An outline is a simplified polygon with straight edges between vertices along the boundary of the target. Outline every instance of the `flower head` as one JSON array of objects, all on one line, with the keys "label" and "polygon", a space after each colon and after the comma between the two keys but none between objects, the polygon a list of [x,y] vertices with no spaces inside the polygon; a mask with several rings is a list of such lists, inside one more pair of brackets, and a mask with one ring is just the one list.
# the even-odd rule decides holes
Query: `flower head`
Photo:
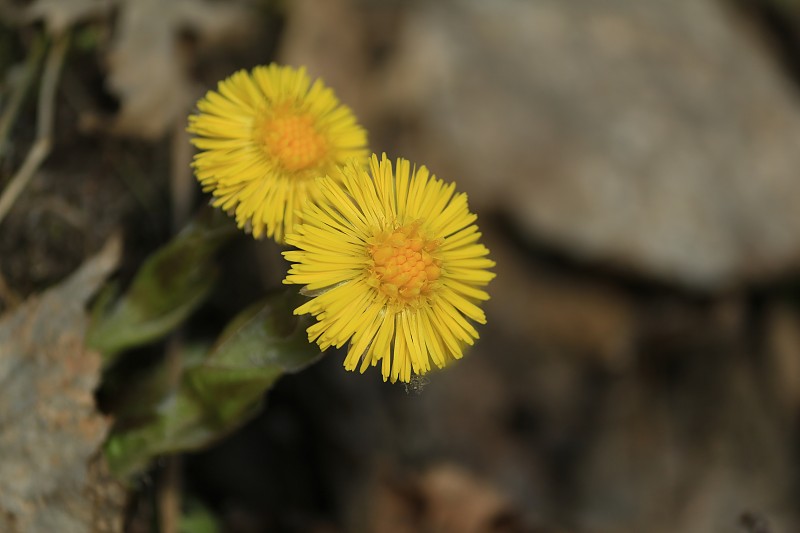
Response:
[{"label": "flower head", "polygon": [[371,176],[359,165],[352,163],[339,170],[337,176],[319,179],[320,198],[306,203],[303,212],[303,221],[285,241],[299,249],[283,253],[293,263],[284,283],[305,285],[304,292],[316,296],[295,310],[295,314],[311,313],[318,321],[308,328],[309,340],[317,342],[322,349],[350,343],[344,365],[346,369],[364,371],[380,362],[383,380],[410,382],[411,374],[423,375],[430,370],[432,364],[440,368],[461,357],[466,344],[472,344],[479,334],[470,322],[485,323],[485,316],[478,304],[489,296],[482,288],[495,276],[488,269],[496,264],[487,257],[489,250],[477,242],[481,235],[474,223],[477,217],[468,210],[466,195],[431,175],[425,166],[412,170],[409,161],[398,159],[395,174],[385,154],[380,161],[373,155],[370,167]]},{"label": "flower head", "polygon": [[196,175],[205,190],[213,193],[213,205],[235,214],[238,226],[250,230],[256,238],[266,235],[282,242],[285,234],[297,223],[296,213],[306,198],[314,194],[313,185],[317,177],[335,173],[335,169],[351,158],[357,158],[366,163],[366,132],[356,121],[350,109],[340,103],[331,90],[318,79],[312,84],[305,70],[272,64],[255,68],[252,72],[241,70],[218,84],[218,91],[210,91],[197,103],[198,113],[189,117],[189,131],[197,136],[191,141],[200,150],[193,163]]}]

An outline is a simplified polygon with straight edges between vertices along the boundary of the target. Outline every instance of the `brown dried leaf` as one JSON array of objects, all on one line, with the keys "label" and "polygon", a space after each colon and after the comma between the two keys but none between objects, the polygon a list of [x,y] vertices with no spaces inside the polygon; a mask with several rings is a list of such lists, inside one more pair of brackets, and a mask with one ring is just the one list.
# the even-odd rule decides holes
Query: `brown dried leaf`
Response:
[{"label": "brown dried leaf", "polygon": [[279,55],[280,62],[292,65],[304,65],[312,76],[323,78],[329,86],[334,87],[339,98],[353,109],[362,122],[369,116],[371,93],[366,81],[369,64],[368,52],[370,45],[367,34],[369,10],[349,0],[296,0],[286,4],[286,26],[283,31]]},{"label": "brown dried leaf", "polygon": [[800,410],[800,311],[788,304],[773,304],[767,315],[767,330],[768,354],[767,364],[770,371],[771,383],[773,390],[780,400],[784,408],[783,412],[788,413],[792,420]]},{"label": "brown dried leaf", "polygon": [[98,14],[109,11],[118,0],[35,0],[28,8],[25,13],[26,18],[30,20],[43,20],[50,34],[59,34],[77,22]]},{"label": "brown dried leaf", "polygon": [[[108,55],[108,88],[120,98],[120,110],[109,126],[113,133],[151,139],[161,137],[177,119],[183,120],[191,104],[198,96],[188,74],[188,65],[180,47],[180,34],[187,30],[197,37],[197,46],[209,45],[214,43],[242,41],[252,27],[253,16],[249,9],[238,2],[213,2],[209,0],[172,0],[166,3],[159,0],[37,0],[24,12],[27,20],[43,20],[51,33],[60,33],[77,23],[118,6],[118,13],[114,35]],[[107,126],[96,119],[87,120],[87,126],[94,127]]]},{"label": "brown dried leaf", "polygon": [[108,87],[121,99],[121,108],[111,129],[116,133],[146,138],[156,138],[164,134],[175,120],[185,116],[196,95],[187,73],[187,66],[181,55],[178,43],[178,35],[183,30],[190,30],[201,41],[216,41],[241,34],[249,25],[252,15],[238,3],[211,2],[204,0],[174,0],[167,2],[156,0],[125,0],[121,6],[116,33],[109,56],[109,68]]},{"label": "brown dried leaf", "polygon": [[423,476],[422,483],[423,494],[429,503],[429,521],[434,531],[471,532],[477,533],[496,529],[495,525],[511,515],[511,510],[508,502],[496,489],[459,467],[452,465],[441,465],[429,471]]},{"label": "brown dried leaf", "polygon": [[516,513],[509,501],[495,488],[461,467],[453,464],[440,464],[431,467],[419,476],[407,479],[383,479],[372,491],[372,509],[368,530],[383,533],[404,533],[414,531],[428,531],[468,533],[477,533],[531,531],[523,527],[520,515]]},{"label": "brown dried leaf", "polygon": [[645,276],[707,290],[766,280],[797,269],[800,262],[800,213],[795,200],[800,194],[798,138],[800,134],[800,113],[795,90],[756,31],[746,31],[726,2],[635,0],[515,1],[479,2],[460,0],[452,2],[407,2],[397,39],[387,56],[384,81],[372,87],[377,109],[401,127],[395,149],[411,160],[428,165],[440,178],[456,180],[475,210],[503,210],[509,214],[523,237],[582,259],[601,262]]},{"label": "brown dried leaf", "polygon": [[105,438],[110,422],[96,411],[93,393],[99,381],[101,364],[100,355],[84,347],[84,335],[87,323],[84,305],[118,263],[120,250],[119,239],[112,239],[99,254],[89,260],[67,280],[39,296],[30,298],[13,312],[0,318],[0,429],[0,532],[58,531],[62,533],[119,530],[121,489],[103,475],[103,461],[95,456]]}]

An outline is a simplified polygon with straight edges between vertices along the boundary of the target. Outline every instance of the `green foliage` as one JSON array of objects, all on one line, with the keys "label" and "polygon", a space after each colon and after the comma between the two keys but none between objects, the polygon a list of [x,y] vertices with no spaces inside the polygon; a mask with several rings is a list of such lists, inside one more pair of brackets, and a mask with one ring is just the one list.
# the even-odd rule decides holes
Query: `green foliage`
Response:
[{"label": "green foliage", "polygon": [[[175,387],[158,400],[145,408],[138,408],[135,416],[119,418],[106,445],[106,453],[111,469],[117,476],[125,478],[144,468],[157,455],[201,448],[224,436],[250,418],[259,409],[264,394],[283,374],[298,371],[318,359],[320,354],[316,346],[308,342],[306,336],[306,319],[291,315],[296,304],[293,293],[284,293],[273,296],[241,313],[224,331],[215,345],[197,362],[195,357],[188,361]],[[170,369],[162,368],[152,375],[157,384]]]},{"label": "green foliage", "polygon": [[86,339],[87,345],[101,352],[107,366],[123,350],[155,341],[173,330],[189,316],[208,296],[217,279],[217,269],[213,259],[217,249],[238,233],[226,217],[215,212],[204,212],[171,241],[148,258],[139,270],[126,293],[114,302],[113,289],[106,289],[94,305],[92,320]]}]

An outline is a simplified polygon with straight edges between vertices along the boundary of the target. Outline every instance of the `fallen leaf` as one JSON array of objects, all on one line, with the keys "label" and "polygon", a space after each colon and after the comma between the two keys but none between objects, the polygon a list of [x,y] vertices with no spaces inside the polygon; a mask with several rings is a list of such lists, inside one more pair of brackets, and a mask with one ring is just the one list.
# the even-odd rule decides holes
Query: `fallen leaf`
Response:
[{"label": "fallen leaf", "polygon": [[28,8],[25,13],[27,20],[43,20],[50,34],[60,34],[75,23],[105,12],[109,12],[112,7],[117,4],[119,0],[35,0]]},{"label": "fallen leaf", "polygon": [[506,497],[493,486],[465,469],[454,464],[445,463],[431,466],[418,476],[407,477],[392,475],[379,480],[376,486],[371,489],[372,509],[368,530],[382,533],[403,533],[415,531],[428,531],[468,533],[494,533],[533,531],[531,527],[525,526],[520,513],[516,511]]},{"label": "fallen leaf", "polygon": [[[770,280],[796,270],[800,264],[800,212],[797,208],[800,120],[796,90],[757,31],[747,31],[727,2],[615,0],[603,3],[591,0],[524,2],[509,0],[482,2],[461,0],[453,2],[407,2],[395,43],[381,55],[388,58],[381,72],[385,79],[371,87],[377,113],[397,124],[394,149],[446,179],[456,180],[476,211],[505,211],[523,242],[552,249],[582,261],[594,261],[638,275],[707,291]],[[331,47],[325,57],[329,66],[351,60],[345,55],[329,59]]]},{"label": "fallen leaf", "polygon": [[769,370],[771,378],[771,388],[782,403],[783,408],[782,412],[789,414],[790,420],[794,419],[800,410],[800,312],[793,306],[782,303],[772,305],[767,314],[766,325],[768,348],[765,365]]},{"label": "fallen leaf", "polygon": [[0,531],[8,533],[41,531],[56,532],[116,531],[120,529],[122,489],[107,477],[104,461],[98,453],[111,422],[96,410],[93,393],[100,379],[101,358],[99,354],[85,348],[84,335],[88,320],[84,308],[87,301],[118,263],[120,252],[119,239],[113,239],[96,255],[65,281],[39,296],[30,298],[11,313],[0,318],[0,423]]},{"label": "fallen leaf", "polygon": [[452,465],[441,465],[426,472],[421,481],[422,493],[429,504],[428,508],[429,522],[433,531],[471,532],[477,533],[481,532],[496,531],[496,525],[512,516],[510,505],[502,495],[493,487],[462,468]]},{"label": "fallen leaf", "polygon": [[304,65],[312,76],[323,78],[328,85],[335,88],[337,94],[345,104],[351,107],[362,122],[370,113],[371,94],[366,80],[369,66],[366,15],[370,12],[350,0],[296,0],[286,4],[286,25],[282,33],[279,58],[282,63],[293,65]]},{"label": "fallen leaf", "polygon": [[102,13],[110,13],[112,6],[117,8],[114,33],[107,56],[108,76],[106,81],[108,89],[120,99],[119,113],[109,122],[95,118],[86,121],[89,127],[109,128],[112,133],[149,139],[160,138],[178,119],[183,120],[188,113],[192,103],[199,95],[188,74],[189,64],[180,47],[180,35],[187,31],[196,37],[198,47],[221,43],[243,42],[252,27],[253,16],[251,9],[238,2],[215,2],[207,0],[172,0],[168,2],[157,0],[37,0],[24,12],[27,20],[43,20],[51,34],[58,34],[78,23]]},{"label": "fallen leaf", "polygon": [[182,57],[178,42],[179,32],[189,29],[201,41],[215,41],[242,35],[253,15],[237,3],[210,2],[205,0],[174,0],[167,2],[156,0],[128,0],[123,2],[117,22],[117,29],[109,56],[109,74],[107,82],[109,89],[120,98],[121,107],[112,127],[114,133],[153,139],[162,136],[176,120],[185,116],[197,94],[188,76],[186,63]]}]

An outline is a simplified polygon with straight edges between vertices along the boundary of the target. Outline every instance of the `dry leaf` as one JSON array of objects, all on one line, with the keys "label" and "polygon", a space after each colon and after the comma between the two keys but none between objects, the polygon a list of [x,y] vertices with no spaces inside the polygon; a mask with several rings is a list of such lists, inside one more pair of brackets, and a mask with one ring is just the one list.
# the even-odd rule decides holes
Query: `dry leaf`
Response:
[{"label": "dry leaf", "polygon": [[785,413],[789,414],[790,420],[794,420],[800,410],[800,313],[795,307],[781,303],[772,305],[767,314],[766,331],[768,346],[766,363],[771,375],[771,388],[782,403]]},{"label": "dry leaf", "polygon": [[93,393],[99,381],[101,363],[99,354],[86,349],[83,341],[87,320],[84,305],[118,263],[120,251],[119,239],[114,239],[67,280],[37,297],[33,297],[0,320],[0,444],[0,530],[7,533],[40,531],[77,532],[118,530],[120,521],[119,508],[121,489],[105,477],[103,462],[95,457],[111,423],[96,410]]},{"label": "dry leaf", "polygon": [[800,265],[800,224],[797,138],[800,134],[800,112],[795,89],[755,32],[746,31],[723,2],[638,0],[512,1],[480,2],[461,0],[452,2],[411,2],[406,9],[397,41],[388,57],[384,83],[373,88],[382,110],[406,128],[394,148],[413,160],[424,163],[441,178],[457,180],[475,210],[502,210],[509,214],[521,236],[576,257],[610,264],[649,277],[708,290],[771,279]]},{"label": "dry leaf", "polygon": [[349,0],[296,0],[287,4],[286,25],[282,34],[279,58],[281,62],[292,65],[304,65],[312,76],[323,78],[329,86],[334,87],[339,98],[353,109],[362,122],[369,113],[371,93],[365,80],[367,76],[369,44],[367,40],[367,12],[361,6]]},{"label": "dry leaf", "polygon": [[422,490],[425,498],[429,503],[429,521],[433,531],[472,532],[477,533],[485,531],[495,530],[495,526],[506,517],[511,516],[511,511],[508,501],[494,488],[456,465],[441,465],[427,472],[422,478]]},{"label": "dry leaf", "polygon": [[415,531],[431,531],[461,533],[475,533],[533,531],[524,527],[520,516],[513,508],[508,500],[493,487],[464,469],[454,464],[440,464],[431,467],[420,476],[401,480],[393,476],[383,480],[371,490],[373,507],[367,530],[383,533],[405,533]]},{"label": "dry leaf", "polygon": [[30,20],[38,20],[42,18],[50,34],[59,34],[77,22],[104,12],[108,12],[119,0],[35,0],[28,8],[25,13],[25,17]]},{"label": "dry leaf", "polygon": [[[188,75],[188,66],[179,46],[180,34],[187,30],[197,37],[198,45],[240,41],[251,31],[253,16],[249,9],[237,2],[214,2],[207,0],[172,0],[165,2],[158,0],[36,0],[24,13],[28,20],[43,20],[51,33],[60,33],[75,24],[117,6],[118,11],[114,35],[108,55],[108,89],[120,98],[120,110],[110,125],[111,131],[118,134],[153,139],[162,136],[176,120],[183,120],[191,105],[198,95]],[[91,127],[102,126],[96,118],[86,122]]]},{"label": "dry leaf", "polygon": [[241,34],[253,16],[237,3],[224,3],[201,0],[174,0],[167,2],[156,0],[127,0],[122,3],[113,44],[109,56],[108,88],[120,98],[121,108],[111,129],[116,133],[154,139],[164,134],[175,120],[184,118],[196,95],[187,73],[187,66],[181,56],[178,44],[178,35],[183,30],[190,30],[202,41],[215,41]]}]

